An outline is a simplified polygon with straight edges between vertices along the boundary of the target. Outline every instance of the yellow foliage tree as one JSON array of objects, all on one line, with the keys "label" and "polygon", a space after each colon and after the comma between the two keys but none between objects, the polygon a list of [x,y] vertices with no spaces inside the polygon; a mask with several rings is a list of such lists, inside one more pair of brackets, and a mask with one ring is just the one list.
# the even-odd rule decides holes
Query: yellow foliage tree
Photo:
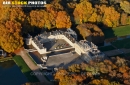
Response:
[{"label": "yellow foliage tree", "polygon": [[105,5],[101,5],[103,6],[98,6],[98,7],[100,10],[100,14],[103,15],[102,21],[106,26],[111,27],[115,27],[119,26],[120,13],[117,12],[114,7],[108,7]]},{"label": "yellow foliage tree", "polygon": [[21,31],[21,24],[19,22],[13,21],[8,21],[4,24],[0,24],[0,33],[1,31],[0,36],[1,36],[0,39],[0,46],[6,51],[10,53],[10,52],[14,52],[14,50],[16,50],[20,48],[23,44],[23,38],[22,38],[20,33]]},{"label": "yellow foliage tree", "polygon": [[[87,22],[89,18],[90,18],[90,22],[92,20],[93,21],[96,19],[93,19],[93,16],[94,18],[96,14],[94,13],[93,15],[94,10],[94,8],[92,8],[92,4],[86,0],[83,1],[76,5],[76,8],[75,8],[73,13],[76,24],[82,24],[83,22]],[[91,17],[92,13],[93,14],[92,19],[89,17]]]}]

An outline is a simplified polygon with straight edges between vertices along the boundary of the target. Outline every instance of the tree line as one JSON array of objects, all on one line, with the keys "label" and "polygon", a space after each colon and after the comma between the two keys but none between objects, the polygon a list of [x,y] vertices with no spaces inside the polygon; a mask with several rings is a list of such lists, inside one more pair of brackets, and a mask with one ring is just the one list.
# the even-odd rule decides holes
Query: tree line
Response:
[{"label": "tree line", "polygon": [[111,60],[106,59],[102,61],[98,62],[99,61],[91,61],[88,63],[84,63],[86,62],[79,64],[74,64],[70,66],[69,65],[67,69],[59,68],[61,69],[57,71],[54,75],[55,80],[57,80],[58,84],[59,85],[121,85],[121,84],[125,85],[129,85],[130,83],[129,78],[130,80],[130,67],[129,69],[130,63],[128,61],[122,58],[118,57],[114,57],[110,59]]},{"label": "tree line", "polygon": [[[73,26],[77,26],[77,28],[81,27],[82,24],[88,23],[93,24],[94,28],[99,28],[95,26],[101,24],[102,24],[107,27],[116,27],[122,25],[129,25],[130,23],[130,6],[129,8],[130,3],[129,0],[104,0],[58,0],[50,0],[50,3],[45,6],[47,7],[43,8],[27,8],[26,12],[24,9],[26,8],[22,8],[4,7],[3,5],[0,5],[0,10],[1,14],[0,19],[0,23],[1,27],[0,28],[1,31],[0,36],[1,34],[0,44],[1,48],[10,53],[19,48],[23,45],[23,35],[28,33],[30,32],[34,32],[34,28],[40,29],[39,28],[43,29],[45,28],[50,30],[51,29],[57,28],[58,29],[63,29],[70,28]],[[91,39],[94,43],[98,43],[98,41],[94,40],[100,37],[100,35],[103,42],[103,37],[104,35],[101,30],[94,29],[92,29],[96,31],[92,32],[87,26],[84,30],[89,29],[89,33],[88,31],[85,32],[89,34],[84,34],[87,35],[92,35],[92,39]],[[85,36],[81,32],[81,34],[84,38],[89,36]],[[0,3],[2,4],[2,1],[4,0],[1,0]]]}]

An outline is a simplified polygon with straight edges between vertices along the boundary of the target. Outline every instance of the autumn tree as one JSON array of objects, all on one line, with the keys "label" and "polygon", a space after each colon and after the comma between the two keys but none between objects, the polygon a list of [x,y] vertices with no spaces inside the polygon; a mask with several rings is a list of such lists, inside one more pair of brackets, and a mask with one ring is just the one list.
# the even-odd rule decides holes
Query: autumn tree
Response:
[{"label": "autumn tree", "polygon": [[[96,43],[96,44],[99,43],[103,42],[104,38],[104,34],[101,29],[97,26],[93,24],[87,23],[88,24],[84,24],[86,23],[79,25],[76,27],[79,31],[83,38],[88,40],[88,41]],[[100,38],[100,42],[99,40]]]},{"label": "autumn tree", "polygon": [[75,8],[73,13],[76,24],[81,24],[85,22],[92,21],[90,22],[95,22],[97,15],[98,14],[94,13],[94,8],[93,8],[91,3],[85,0],[84,0],[75,6],[77,7]]},{"label": "autumn tree", "polygon": [[19,8],[15,7],[17,8],[5,7],[1,7],[0,9],[1,13],[0,20],[1,23],[8,21],[8,20],[13,21],[13,20],[17,21],[21,23],[23,22],[26,16],[23,11],[22,8]]},{"label": "autumn tree", "polygon": [[54,76],[55,79],[59,81],[59,85],[76,85],[78,84],[74,81],[73,81],[71,76],[69,76],[68,72],[66,70],[62,69],[60,71],[59,69],[57,73],[56,71],[56,74]]},{"label": "autumn tree", "polygon": [[70,15],[69,17],[65,11],[59,11],[57,16],[56,19],[56,27],[59,28],[70,28],[71,26]]},{"label": "autumn tree", "polygon": [[80,68],[79,64],[74,64],[68,67],[68,69],[69,71],[74,72],[80,72]]},{"label": "autumn tree", "polygon": [[122,13],[121,16],[121,20],[120,18],[121,22],[121,25],[126,25],[127,23],[127,19],[128,15],[126,13]]},{"label": "autumn tree", "polygon": [[1,33],[0,34],[1,38],[0,36],[0,46],[6,51],[10,53],[10,52],[14,52],[14,50],[16,50],[22,46],[23,44],[23,38],[22,38],[20,33],[21,31],[21,24],[19,22],[13,21],[8,21],[4,24],[0,24],[1,25],[0,28]]},{"label": "autumn tree", "polygon": [[101,80],[101,85],[110,85],[109,81],[105,79],[101,79],[100,82]]},{"label": "autumn tree", "polygon": [[130,16],[128,16],[127,19],[127,24],[130,24]]},{"label": "autumn tree", "polygon": [[116,8],[109,6],[111,7],[107,7],[106,5],[102,5],[100,6],[96,6],[98,7],[96,8],[100,10],[99,14],[100,13],[101,16],[102,14],[102,18],[101,22],[103,22],[103,24],[109,27],[115,27],[119,26],[120,13],[119,13],[114,9]]},{"label": "autumn tree", "polygon": [[101,81],[97,79],[92,80],[89,84],[90,85],[100,85],[101,83]]},{"label": "autumn tree", "polygon": [[[30,13],[29,19],[28,19],[31,25],[34,26],[41,28],[46,28],[50,29],[55,23],[52,22],[53,18],[52,20],[53,15],[52,17],[51,14],[50,14],[44,10],[32,10]],[[38,15],[38,16],[37,17],[37,15]]]},{"label": "autumn tree", "polygon": [[121,2],[120,3],[121,10],[122,8],[126,13],[130,14],[130,2],[125,0]]}]

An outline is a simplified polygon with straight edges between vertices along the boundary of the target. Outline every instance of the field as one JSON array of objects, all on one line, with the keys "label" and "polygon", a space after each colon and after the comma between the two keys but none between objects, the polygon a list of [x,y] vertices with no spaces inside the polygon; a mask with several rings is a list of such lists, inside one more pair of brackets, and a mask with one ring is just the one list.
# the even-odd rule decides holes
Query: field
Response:
[{"label": "field", "polygon": [[31,70],[27,65],[22,58],[23,57],[17,56],[13,57],[13,58],[15,62],[19,67],[24,75],[28,78],[29,82],[39,82],[39,81],[36,76],[32,75],[29,74],[32,72]]},{"label": "field", "polygon": [[130,25],[126,25],[128,26],[123,26],[112,28],[111,28],[104,30],[103,31],[105,35],[105,37],[106,39],[118,36],[122,36],[129,35],[130,33]]}]

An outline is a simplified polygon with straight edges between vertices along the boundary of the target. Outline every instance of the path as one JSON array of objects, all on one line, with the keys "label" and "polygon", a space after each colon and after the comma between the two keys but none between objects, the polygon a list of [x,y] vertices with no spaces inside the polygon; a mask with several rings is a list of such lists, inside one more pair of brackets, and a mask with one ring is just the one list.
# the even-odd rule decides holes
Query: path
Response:
[{"label": "path", "polygon": [[126,55],[124,54],[129,53],[130,53],[130,49],[126,49],[122,48],[124,49],[121,49],[117,50],[119,49],[107,51],[102,52],[104,53],[108,56],[112,56],[122,54]]},{"label": "path", "polygon": [[[99,47],[110,46],[112,44],[110,43],[114,41],[108,42],[106,42],[107,39],[104,40],[104,45]],[[125,38],[121,38],[122,36],[117,37],[117,39],[113,41],[119,40],[121,40],[125,39],[130,38],[130,35],[126,35],[126,37]],[[110,39],[112,38],[107,38]]]},{"label": "path", "polygon": [[[27,51],[25,51],[22,47],[22,49],[16,52],[16,54],[21,56],[26,63],[33,72],[38,73],[42,73],[39,71],[39,67],[35,65],[33,61],[27,56]],[[40,82],[44,82],[45,84],[46,85],[54,85],[52,83],[47,80],[46,79],[44,75],[36,75],[36,76],[39,80]]]}]

